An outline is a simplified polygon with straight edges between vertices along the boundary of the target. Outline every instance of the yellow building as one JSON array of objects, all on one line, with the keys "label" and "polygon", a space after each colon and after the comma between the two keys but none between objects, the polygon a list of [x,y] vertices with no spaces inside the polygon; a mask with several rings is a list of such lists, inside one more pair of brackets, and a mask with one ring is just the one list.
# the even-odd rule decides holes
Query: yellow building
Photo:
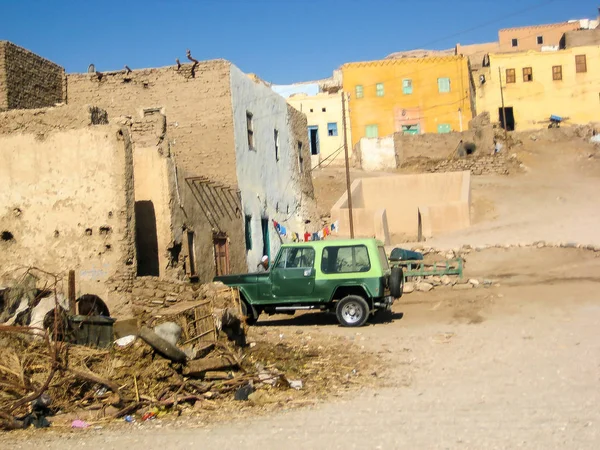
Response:
[{"label": "yellow building", "polygon": [[[325,165],[345,165],[345,160],[343,147],[344,143],[343,139],[344,135],[342,121],[342,101],[341,92],[331,93],[320,92],[315,95],[297,94],[290,96],[287,100],[289,104],[305,114],[307,118],[310,147],[312,156],[312,166],[314,167],[321,163]],[[347,119],[347,137],[349,145],[351,151],[350,142],[351,142],[349,124]]]},{"label": "yellow building", "polygon": [[545,52],[532,51],[517,53],[489,55],[489,67],[481,72],[485,79],[475,79],[477,112],[489,111],[492,121],[504,122],[499,81],[501,77],[506,113],[506,122],[509,130],[523,130],[540,128],[549,124],[550,115],[555,115],[566,119],[566,124],[583,124],[600,119],[600,46],[585,46],[564,50]]},{"label": "yellow building", "polygon": [[378,137],[400,132],[409,134],[432,133],[445,133],[453,131],[462,131],[468,128],[468,122],[472,117],[468,61],[465,56],[433,56],[435,57],[392,59],[366,62],[349,63],[342,66],[343,90],[349,94],[349,107],[353,146],[363,137]]}]

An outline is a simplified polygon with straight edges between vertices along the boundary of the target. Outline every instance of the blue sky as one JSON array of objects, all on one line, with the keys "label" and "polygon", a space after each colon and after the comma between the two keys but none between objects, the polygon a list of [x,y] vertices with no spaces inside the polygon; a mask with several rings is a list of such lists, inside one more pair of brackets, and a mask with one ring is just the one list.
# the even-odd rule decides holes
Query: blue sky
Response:
[{"label": "blue sky", "polygon": [[131,68],[156,67],[174,64],[176,56],[185,61],[185,52],[188,47],[196,59],[226,58],[246,72],[254,72],[266,80],[281,84],[327,77],[344,62],[379,59],[392,52],[420,48],[450,48],[458,42],[465,44],[497,40],[497,29],[502,28],[596,17],[598,0],[413,0],[180,0],[102,0],[0,0],[0,40],[9,40],[33,51],[65,67],[68,72],[84,72],[92,62],[98,70],[119,70],[126,64]]}]

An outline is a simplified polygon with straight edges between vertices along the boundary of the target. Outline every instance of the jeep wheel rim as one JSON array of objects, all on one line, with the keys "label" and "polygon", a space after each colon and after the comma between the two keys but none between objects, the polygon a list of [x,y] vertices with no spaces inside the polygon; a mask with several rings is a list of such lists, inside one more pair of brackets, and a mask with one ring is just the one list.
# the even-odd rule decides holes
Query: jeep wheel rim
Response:
[{"label": "jeep wheel rim", "polygon": [[342,316],[347,323],[352,324],[356,323],[360,321],[363,315],[363,311],[359,303],[353,302],[349,302],[343,306],[342,311]]}]

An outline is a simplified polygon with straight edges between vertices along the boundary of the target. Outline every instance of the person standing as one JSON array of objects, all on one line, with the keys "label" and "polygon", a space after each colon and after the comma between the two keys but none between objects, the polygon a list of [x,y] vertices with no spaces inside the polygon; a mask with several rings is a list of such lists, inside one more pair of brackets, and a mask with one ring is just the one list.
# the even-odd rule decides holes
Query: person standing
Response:
[{"label": "person standing", "polygon": [[269,268],[269,260],[268,256],[264,255],[261,259],[261,260],[257,267],[257,273],[263,273],[268,272]]}]

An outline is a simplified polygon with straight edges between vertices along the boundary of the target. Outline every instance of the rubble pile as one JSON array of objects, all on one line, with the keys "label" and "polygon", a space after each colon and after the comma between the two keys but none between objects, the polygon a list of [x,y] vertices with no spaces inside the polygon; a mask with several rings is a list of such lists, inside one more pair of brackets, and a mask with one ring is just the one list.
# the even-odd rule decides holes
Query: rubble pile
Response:
[{"label": "rubble pile", "polygon": [[149,305],[134,326],[135,333],[120,336],[105,349],[52,339],[53,329],[40,330],[24,326],[0,326],[0,429],[20,429],[30,426],[43,427],[55,423],[67,422],[74,427],[86,427],[90,424],[113,420],[139,421],[167,414],[193,413],[214,415],[219,411],[238,411],[242,402],[248,406],[289,405],[307,398],[322,398],[364,380],[373,378],[375,359],[372,355],[350,349],[340,344],[322,346],[300,331],[291,339],[259,331],[260,336],[247,342],[247,329],[240,312],[239,293],[216,282],[198,287],[196,301],[167,306]]},{"label": "rubble pile", "polygon": [[426,170],[434,173],[441,172],[470,171],[474,175],[488,175],[492,174],[507,175],[521,171],[521,164],[515,155],[508,155],[505,153],[501,153],[494,155],[474,156],[469,156],[462,158],[443,160]]}]

